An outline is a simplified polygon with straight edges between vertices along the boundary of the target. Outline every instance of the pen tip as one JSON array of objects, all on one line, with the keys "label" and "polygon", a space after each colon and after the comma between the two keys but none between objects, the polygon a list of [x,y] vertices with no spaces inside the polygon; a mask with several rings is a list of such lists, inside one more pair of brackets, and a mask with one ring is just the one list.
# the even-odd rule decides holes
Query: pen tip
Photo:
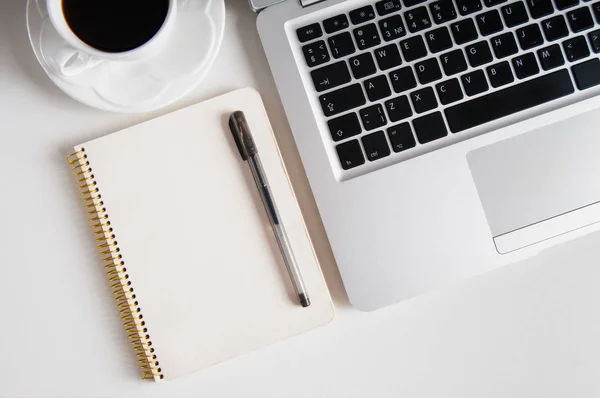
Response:
[{"label": "pen tip", "polygon": [[306,294],[302,293],[300,294],[299,295],[299,301],[302,306],[303,307],[305,308],[310,306],[310,300]]}]

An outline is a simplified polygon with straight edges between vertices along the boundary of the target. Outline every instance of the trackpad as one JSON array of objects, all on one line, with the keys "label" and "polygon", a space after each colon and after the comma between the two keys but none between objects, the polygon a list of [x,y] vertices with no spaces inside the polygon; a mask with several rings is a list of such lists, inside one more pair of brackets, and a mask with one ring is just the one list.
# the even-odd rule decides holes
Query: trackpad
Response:
[{"label": "trackpad", "polygon": [[498,252],[506,253],[600,221],[600,132],[597,126],[600,119],[600,111],[594,111],[475,150],[466,155]]}]

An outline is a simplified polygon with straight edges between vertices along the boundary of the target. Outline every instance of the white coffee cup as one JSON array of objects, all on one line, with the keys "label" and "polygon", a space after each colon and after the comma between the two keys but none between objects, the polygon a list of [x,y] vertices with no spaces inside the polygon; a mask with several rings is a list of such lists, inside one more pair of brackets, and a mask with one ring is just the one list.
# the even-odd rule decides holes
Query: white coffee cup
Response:
[{"label": "white coffee cup", "polygon": [[135,61],[149,58],[160,52],[166,44],[169,35],[173,28],[177,9],[177,0],[169,0],[169,8],[162,26],[152,38],[138,47],[124,52],[108,52],[92,47],[80,39],[70,28],[63,11],[62,0],[46,0],[47,9],[51,23],[61,37],[65,40],[66,44],[57,50],[51,57],[53,63],[60,74],[66,77],[74,76],[107,60],[128,61]]}]

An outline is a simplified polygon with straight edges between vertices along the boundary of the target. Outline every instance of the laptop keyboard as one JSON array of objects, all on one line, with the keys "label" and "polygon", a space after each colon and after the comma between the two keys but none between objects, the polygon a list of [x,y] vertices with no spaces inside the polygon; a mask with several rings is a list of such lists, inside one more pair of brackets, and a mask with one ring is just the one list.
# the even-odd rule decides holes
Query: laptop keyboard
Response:
[{"label": "laptop keyboard", "polygon": [[386,0],[363,6],[298,28],[297,35],[308,70],[326,122],[342,169],[347,170],[392,156],[400,156],[432,142],[441,142],[449,136],[484,124],[600,85],[600,2],[581,2],[577,0],[530,0],[520,1],[498,0]]}]

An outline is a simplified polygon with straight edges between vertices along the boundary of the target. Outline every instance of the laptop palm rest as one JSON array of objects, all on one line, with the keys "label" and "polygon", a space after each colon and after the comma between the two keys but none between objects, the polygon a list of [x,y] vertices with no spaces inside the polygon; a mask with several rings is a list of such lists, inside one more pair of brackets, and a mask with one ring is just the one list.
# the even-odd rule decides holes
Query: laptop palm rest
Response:
[{"label": "laptop palm rest", "polygon": [[507,253],[600,221],[600,131],[597,126],[600,119],[600,111],[593,111],[469,152],[467,158],[487,219],[498,253]]}]

